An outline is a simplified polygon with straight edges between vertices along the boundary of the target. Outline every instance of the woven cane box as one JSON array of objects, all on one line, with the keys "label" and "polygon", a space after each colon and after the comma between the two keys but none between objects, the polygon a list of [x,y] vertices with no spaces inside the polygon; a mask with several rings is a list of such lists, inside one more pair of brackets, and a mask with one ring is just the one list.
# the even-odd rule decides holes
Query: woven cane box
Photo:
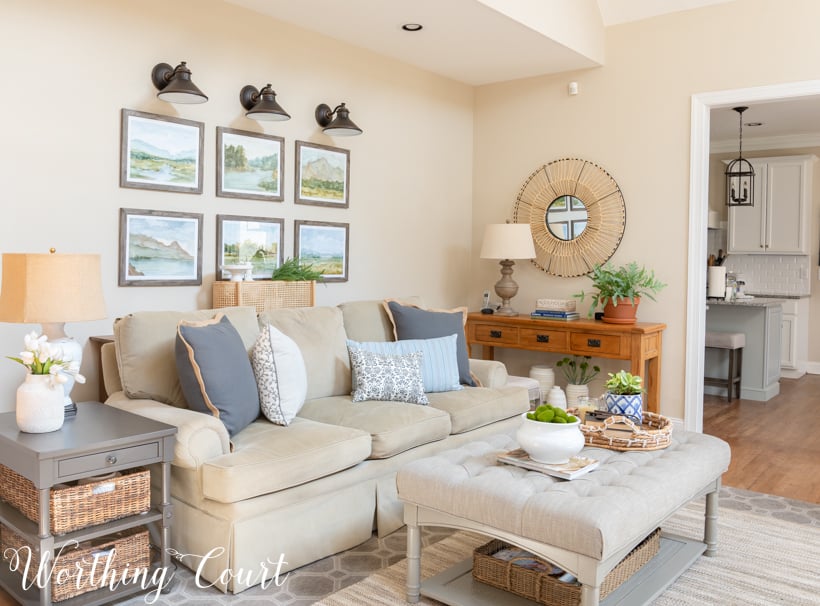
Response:
[{"label": "woven cane box", "polygon": [[212,286],[213,300],[213,307],[217,308],[237,306],[254,306],[258,313],[271,309],[297,307],[309,307],[314,305],[315,281],[286,281],[260,280],[258,281],[215,281]]},{"label": "woven cane box", "polygon": [[[554,566],[529,554],[525,557],[505,560],[492,556],[502,550],[516,548],[500,540],[494,540],[474,550],[473,561],[473,577],[478,581],[537,602],[546,606],[579,606],[581,597],[581,584],[562,582],[554,575],[525,567],[515,562],[523,559],[540,564],[538,568],[550,571]],[[660,529],[656,529],[607,574],[601,586],[600,596],[601,600],[616,589],[658,553],[660,545]]]},{"label": "woven cane box", "polygon": [[[52,534],[59,535],[133,515],[147,512],[150,508],[150,471],[144,468],[137,468],[121,472],[118,476],[68,485],[60,485],[50,488],[50,517]],[[4,465],[0,465],[0,497],[34,523],[39,522],[39,493],[32,482]]]},{"label": "woven cane box", "polygon": [[[123,582],[123,578],[136,578],[150,566],[150,551],[149,532],[142,526],[91,540],[75,543],[56,549],[50,579],[52,602],[58,602],[105,587],[110,587],[112,579]],[[37,577],[40,563],[40,554],[24,539],[5,526],[0,526],[0,553],[11,570],[21,575],[26,574],[26,585],[40,582]]]}]

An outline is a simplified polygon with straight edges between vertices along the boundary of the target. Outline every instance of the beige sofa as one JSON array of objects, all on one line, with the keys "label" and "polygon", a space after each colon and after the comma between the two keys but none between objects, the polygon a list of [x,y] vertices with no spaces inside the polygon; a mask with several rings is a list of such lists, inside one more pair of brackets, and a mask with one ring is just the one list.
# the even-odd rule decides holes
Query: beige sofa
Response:
[{"label": "beige sofa", "polygon": [[[273,310],[257,315],[251,307],[223,309],[250,349],[261,327],[269,322],[299,344],[308,374],[308,398],[296,419],[288,427],[272,424],[263,417],[230,438],[221,420],[187,409],[177,377],[174,355],[175,330],[180,319],[204,320],[213,317],[215,310],[191,312],[139,312],[120,319],[114,325],[115,341],[102,349],[107,404],[177,426],[178,430],[172,473],[173,518],[172,547],[187,556],[181,561],[222,590],[237,593],[273,576],[280,553],[286,562],[281,573],[367,541],[375,528],[382,537],[402,526],[402,507],[396,496],[395,474],[404,463],[444,451],[487,435],[513,430],[520,422],[517,415],[529,408],[527,389],[505,386],[507,374],[502,363],[471,359],[471,370],[483,386],[429,395],[430,406],[378,401],[353,403],[347,337],[356,341],[392,341],[392,326],[380,301],[360,301],[337,306]],[[225,571],[243,575],[241,581]]]}]

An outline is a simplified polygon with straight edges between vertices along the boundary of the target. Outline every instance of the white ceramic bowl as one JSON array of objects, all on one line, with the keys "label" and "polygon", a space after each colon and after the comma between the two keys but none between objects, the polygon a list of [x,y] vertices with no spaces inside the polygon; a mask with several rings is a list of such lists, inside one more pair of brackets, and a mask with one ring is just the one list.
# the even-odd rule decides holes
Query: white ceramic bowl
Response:
[{"label": "white ceramic bowl", "polygon": [[551,464],[560,464],[568,462],[569,458],[578,454],[584,448],[584,438],[580,428],[580,418],[573,423],[548,423],[527,419],[527,413],[522,413],[522,425],[518,430],[516,436],[519,446],[528,453],[532,460],[540,463]]}]

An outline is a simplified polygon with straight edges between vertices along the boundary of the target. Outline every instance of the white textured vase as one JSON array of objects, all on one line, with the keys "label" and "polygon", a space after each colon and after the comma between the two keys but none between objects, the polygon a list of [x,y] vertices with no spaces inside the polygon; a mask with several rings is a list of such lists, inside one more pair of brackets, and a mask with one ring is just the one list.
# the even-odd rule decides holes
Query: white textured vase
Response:
[{"label": "white textured vase", "polygon": [[550,366],[544,365],[536,365],[531,367],[529,374],[530,378],[537,380],[539,382],[541,402],[547,401],[549,391],[554,386],[554,371]]},{"label": "white textured vase", "polygon": [[41,375],[27,374],[25,382],[18,387],[16,394],[16,419],[18,427],[21,431],[29,433],[42,433],[54,431],[60,429],[64,422],[64,392],[62,384],[53,383],[51,375]]},{"label": "white textured vase", "polygon": [[526,417],[526,413],[522,413],[522,426],[517,431],[516,438],[520,447],[527,452],[531,459],[539,463],[552,464],[560,464],[568,462],[569,458],[578,454],[584,448],[584,437],[579,427],[581,420],[577,420],[573,423],[548,423],[531,420]]},{"label": "white textured vase", "polygon": [[569,383],[566,388],[566,399],[568,408],[573,408],[578,406],[578,401],[579,397],[589,397],[589,386],[586,384],[573,384]]},{"label": "white textured vase", "polygon": [[563,409],[567,409],[567,399],[565,394],[563,390],[558,386],[553,386],[550,390],[547,396],[546,402],[550,404],[555,407],[558,407]]}]

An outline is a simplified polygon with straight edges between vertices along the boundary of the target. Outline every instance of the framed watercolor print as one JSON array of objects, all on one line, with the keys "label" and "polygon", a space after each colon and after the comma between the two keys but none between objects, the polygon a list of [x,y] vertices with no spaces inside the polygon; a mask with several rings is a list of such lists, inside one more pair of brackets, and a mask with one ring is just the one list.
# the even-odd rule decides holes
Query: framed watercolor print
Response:
[{"label": "framed watercolor print", "polygon": [[217,127],[217,181],[216,196],[252,199],[268,201],[282,201],[284,197],[282,177],[284,169],[284,138],[221,127]]},{"label": "framed watercolor print", "polygon": [[204,123],[154,114],[122,109],[121,116],[121,155],[120,186],[124,187],[201,194],[203,190],[203,143]]},{"label": "framed watercolor print", "polygon": [[284,259],[282,246],[284,223],[284,219],[222,215],[217,215],[217,252],[216,256],[217,268],[216,275],[218,279],[229,279],[230,273],[221,269],[224,265],[252,263],[252,278],[257,279],[271,279],[273,271],[281,265]]},{"label": "framed watercolor print", "polygon": [[198,285],[202,284],[202,232],[203,214],[198,214],[122,208],[120,212],[119,253],[119,286],[165,286]]},{"label": "framed watercolor print", "polygon": [[321,273],[324,282],[344,282],[348,280],[349,223],[338,223],[295,220],[294,225],[294,255],[300,262],[312,265],[313,269]]},{"label": "framed watercolor print", "polygon": [[348,150],[300,141],[296,141],[295,203],[345,208],[349,207],[349,188],[350,154]]}]

